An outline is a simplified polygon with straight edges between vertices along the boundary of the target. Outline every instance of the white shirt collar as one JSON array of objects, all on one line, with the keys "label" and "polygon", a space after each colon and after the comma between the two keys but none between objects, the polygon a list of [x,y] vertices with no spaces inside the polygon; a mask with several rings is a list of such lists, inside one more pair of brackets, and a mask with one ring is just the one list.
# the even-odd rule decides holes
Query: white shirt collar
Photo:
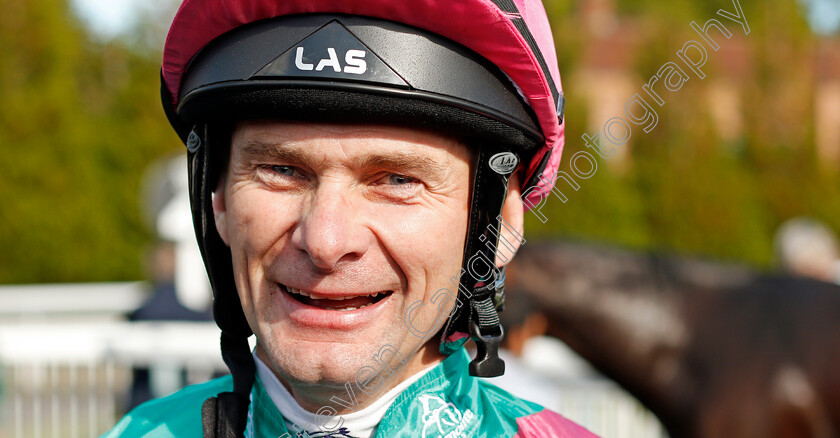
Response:
[{"label": "white shirt collar", "polygon": [[[374,435],[376,428],[394,401],[403,391],[430,371],[433,365],[411,376],[384,394],[370,405],[360,410],[339,416],[317,415],[302,408],[282,384],[277,377],[265,363],[254,352],[253,356],[256,364],[257,373],[267,393],[285,419],[290,430],[293,434],[302,429],[312,432],[321,431],[317,427],[313,428],[313,425],[338,425],[341,419],[341,426],[349,431],[350,435],[357,438],[369,438]],[[300,425],[296,429],[294,425]]]}]

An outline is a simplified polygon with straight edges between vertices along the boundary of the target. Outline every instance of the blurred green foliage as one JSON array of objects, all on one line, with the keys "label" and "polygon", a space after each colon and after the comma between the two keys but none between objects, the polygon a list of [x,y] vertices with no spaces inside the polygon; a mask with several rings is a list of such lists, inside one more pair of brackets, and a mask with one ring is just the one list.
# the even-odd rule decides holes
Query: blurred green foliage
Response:
[{"label": "blurred green foliage", "polygon": [[142,255],[151,236],[141,218],[139,194],[142,174],[153,159],[178,147],[177,137],[171,133],[159,105],[159,57],[141,53],[118,43],[94,44],[62,0],[0,0],[0,152],[0,279],[0,283],[124,280],[143,278]]},{"label": "blurred green foliage", "polygon": [[[840,163],[820,163],[814,148],[815,40],[798,2],[740,0],[752,32],[743,38],[747,77],[733,77],[724,66],[725,56],[710,50],[705,79],[692,78],[680,91],[669,94],[663,107],[657,108],[659,123],[648,135],[635,125],[625,162],[617,166],[601,158],[596,176],[578,182],[582,187],[576,192],[562,181],[557,182],[569,199],[565,204],[553,195],[542,211],[550,219],[544,225],[532,214],[526,215],[526,230],[531,238],[561,237],[617,243],[625,246],[707,256],[769,268],[774,264],[773,234],[782,221],[802,214],[819,219],[840,232]],[[702,24],[721,8],[734,12],[731,0],[697,1],[618,0],[614,4],[621,32],[629,39],[637,39],[628,73],[636,79],[637,86],[623,99],[629,100],[666,61],[677,61],[676,53],[687,40],[699,39],[689,25],[692,20]],[[566,0],[545,0],[548,12],[565,11],[551,16],[567,100],[566,148],[561,169],[569,170],[568,160],[576,151],[585,150],[582,133],[599,134],[590,127],[606,122],[589,120],[580,78],[587,72],[583,55],[589,39],[581,5],[577,9]],[[711,121],[708,87],[719,78],[734,82],[741,104],[742,129],[737,138],[724,140]],[[739,25],[719,17],[735,35],[744,35]],[[611,56],[616,53],[590,54],[588,59]]]},{"label": "blurred green foliage", "polygon": [[[0,233],[0,283],[126,280],[143,279],[143,254],[152,237],[141,217],[141,176],[153,159],[181,149],[159,106],[159,53],[128,38],[104,43],[89,36],[62,0],[0,0]],[[720,53],[710,53],[706,80],[692,80],[658,109],[659,125],[648,135],[635,128],[625,164],[617,166],[602,159],[594,177],[580,181],[580,191],[566,188],[567,204],[553,197],[542,211],[550,218],[544,225],[527,214],[527,238],[570,237],[603,241],[639,248],[656,248],[741,261],[766,267],[772,263],[772,234],[786,218],[806,214],[822,220],[840,231],[840,178],[835,167],[818,162],[814,149],[814,111],[813,50],[815,41],[796,2],[785,0],[740,0],[753,32],[744,38],[749,74],[735,83],[741,97],[743,128],[736,139],[724,140],[711,121],[707,93],[710,82],[724,75]],[[673,60],[685,41],[696,38],[689,21],[706,22],[718,8],[733,10],[730,0],[696,1],[616,0],[615,9],[621,22],[630,23],[637,42],[628,67],[638,86],[623,99],[630,99],[663,63]],[[544,0],[554,31],[568,105],[564,170],[573,153],[584,148],[581,136],[593,125],[580,82],[585,61],[610,54],[589,53],[581,0]]]}]

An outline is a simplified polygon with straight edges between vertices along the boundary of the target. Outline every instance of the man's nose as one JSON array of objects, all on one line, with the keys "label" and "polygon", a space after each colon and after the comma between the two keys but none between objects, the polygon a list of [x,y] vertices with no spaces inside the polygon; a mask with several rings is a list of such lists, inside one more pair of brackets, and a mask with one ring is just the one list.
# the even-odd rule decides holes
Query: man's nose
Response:
[{"label": "man's nose", "polygon": [[304,206],[303,215],[292,236],[292,242],[295,248],[308,254],[311,261],[318,269],[327,271],[336,269],[342,264],[360,259],[366,252],[370,244],[371,234],[359,220],[360,215],[353,204],[352,197],[337,187],[325,187],[321,186],[313,195],[308,205]]}]

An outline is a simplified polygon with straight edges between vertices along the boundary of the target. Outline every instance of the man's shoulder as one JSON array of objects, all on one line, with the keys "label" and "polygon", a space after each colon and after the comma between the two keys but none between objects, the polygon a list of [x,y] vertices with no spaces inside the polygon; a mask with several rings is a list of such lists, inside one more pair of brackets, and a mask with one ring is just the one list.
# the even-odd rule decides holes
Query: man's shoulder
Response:
[{"label": "man's shoulder", "polygon": [[146,437],[150,438],[167,437],[200,437],[202,433],[201,414],[201,406],[206,399],[219,393],[232,390],[232,378],[228,375],[199,384],[188,386],[170,395],[141,404],[130,412],[110,431],[105,434],[100,438],[123,437]]},{"label": "man's shoulder", "polygon": [[540,438],[546,436],[561,438],[597,438],[599,437],[582,426],[549,409],[545,409],[539,412],[517,419],[518,432],[514,438]]},{"label": "man's shoulder", "polygon": [[478,386],[483,397],[488,400],[493,407],[501,413],[517,418],[538,412],[545,408],[538,404],[519,397],[500,387],[487,380],[478,378]]},{"label": "man's shoulder", "polygon": [[557,413],[538,404],[521,398],[483,379],[479,379],[479,386],[484,397],[493,408],[497,419],[505,418],[516,424],[517,433],[514,438],[522,438],[550,436],[561,438],[599,438],[583,427]]}]

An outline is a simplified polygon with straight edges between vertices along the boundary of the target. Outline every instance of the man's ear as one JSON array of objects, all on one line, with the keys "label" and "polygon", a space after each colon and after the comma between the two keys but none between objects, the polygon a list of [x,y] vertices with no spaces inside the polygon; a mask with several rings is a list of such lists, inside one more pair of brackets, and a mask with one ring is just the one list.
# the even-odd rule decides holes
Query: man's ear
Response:
[{"label": "man's ear", "polygon": [[228,238],[227,229],[226,205],[225,192],[227,175],[225,170],[223,170],[216,188],[213,193],[212,200],[212,205],[213,209],[215,226],[220,237],[227,246],[230,246]]},{"label": "man's ear", "polygon": [[496,267],[500,268],[509,263],[524,241],[524,207],[521,197],[521,179],[524,169],[521,165],[511,176],[509,180],[507,196],[502,208],[502,216],[504,223],[500,224],[499,231],[499,242],[496,249]]}]

